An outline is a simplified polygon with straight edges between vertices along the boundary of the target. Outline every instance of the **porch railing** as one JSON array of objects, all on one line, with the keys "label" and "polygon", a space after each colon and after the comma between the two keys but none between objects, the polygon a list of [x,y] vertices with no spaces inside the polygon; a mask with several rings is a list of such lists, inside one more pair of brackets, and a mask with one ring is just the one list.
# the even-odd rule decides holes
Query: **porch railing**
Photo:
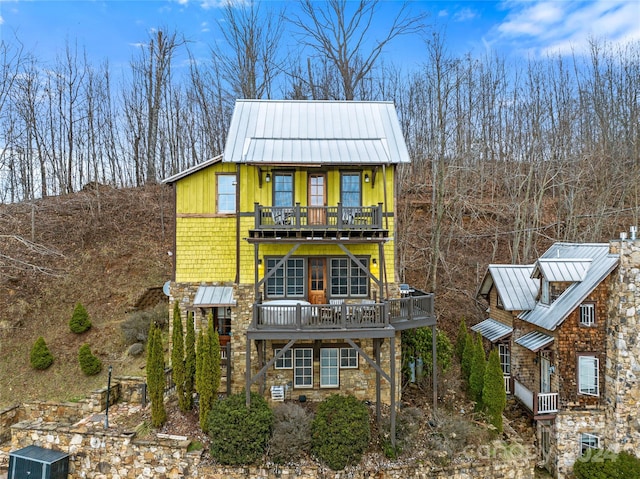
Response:
[{"label": "porch railing", "polygon": [[537,393],[530,390],[519,381],[514,378],[514,394],[527,409],[529,409],[535,416],[543,414],[552,414],[558,412],[558,393]]},{"label": "porch railing", "polygon": [[382,203],[371,206],[349,207],[343,206],[339,203],[335,206],[314,207],[308,206],[302,206],[298,203],[294,206],[288,207],[262,206],[255,202],[255,229],[276,229],[280,230],[315,229],[358,230],[382,229]]},{"label": "porch railing", "polygon": [[505,391],[507,394],[511,394],[511,376],[509,375],[504,375],[503,377],[504,381]]},{"label": "porch railing", "polygon": [[305,330],[382,328],[402,322],[435,318],[433,293],[422,296],[414,296],[377,303],[369,303],[313,304],[271,305],[267,303],[254,303],[254,311],[251,329],[272,330]]}]

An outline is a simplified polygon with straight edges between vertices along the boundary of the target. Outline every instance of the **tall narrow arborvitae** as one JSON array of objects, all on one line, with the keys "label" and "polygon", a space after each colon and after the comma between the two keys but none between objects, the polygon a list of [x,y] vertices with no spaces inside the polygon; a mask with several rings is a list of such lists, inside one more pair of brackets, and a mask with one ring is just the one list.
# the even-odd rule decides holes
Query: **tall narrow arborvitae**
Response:
[{"label": "tall narrow arborvitae", "polygon": [[486,359],[481,336],[477,334],[476,338],[472,360],[471,369],[469,380],[469,387],[472,398],[476,403],[477,410],[481,410],[483,406],[482,403],[482,397],[486,364]]},{"label": "tall narrow arborvitae", "polygon": [[210,320],[207,331],[207,336],[210,343],[211,367],[212,372],[211,379],[211,386],[213,393],[213,397],[215,398],[219,389],[221,381],[221,359],[220,348],[219,335],[213,324],[212,317]]},{"label": "tall narrow arborvitae", "polygon": [[152,427],[160,427],[166,420],[166,412],[164,404],[165,375],[164,372],[164,356],[162,340],[162,331],[153,325],[149,335],[147,363],[147,378],[149,393],[152,405],[151,412]]},{"label": "tall narrow arborvitae", "polygon": [[204,337],[202,327],[198,332],[197,342],[196,357],[195,388],[199,395],[202,382],[202,369],[204,344]]},{"label": "tall narrow arborvitae", "polygon": [[464,318],[462,318],[459,328],[456,340],[455,353],[459,360],[462,361],[464,350],[468,334],[469,334],[466,326],[466,322]]},{"label": "tall narrow arborvitae", "polygon": [[473,338],[471,334],[467,334],[465,339],[465,343],[461,363],[461,368],[464,379],[468,383],[471,371],[471,366],[475,348],[475,344]]},{"label": "tall narrow arborvitae", "polygon": [[498,349],[494,348],[490,353],[485,373],[482,397],[482,402],[491,422],[500,434],[503,430],[503,412],[506,406],[507,401],[503,375]]},{"label": "tall narrow arborvitae", "polygon": [[174,304],[173,314],[172,347],[171,354],[172,376],[174,382],[176,386],[176,393],[180,410],[185,412],[189,409],[187,406],[185,387],[185,370],[184,347],[184,340],[183,329],[178,300]]},{"label": "tall narrow arborvitae", "polygon": [[184,389],[185,393],[185,405],[188,411],[193,408],[193,394],[195,386],[196,362],[195,336],[194,317],[194,312],[188,312],[187,315],[186,334],[185,341],[185,352],[186,356],[185,361],[185,385]]},{"label": "tall narrow arborvitae", "polygon": [[[211,343],[208,332],[203,335],[201,345],[199,340],[199,345],[198,354],[200,358],[200,373],[197,379],[197,384],[199,396],[199,421],[202,430],[207,432],[207,416],[212,407],[214,395],[213,386],[213,366],[211,358]],[[210,313],[208,316],[208,328],[212,328],[213,319]]]}]

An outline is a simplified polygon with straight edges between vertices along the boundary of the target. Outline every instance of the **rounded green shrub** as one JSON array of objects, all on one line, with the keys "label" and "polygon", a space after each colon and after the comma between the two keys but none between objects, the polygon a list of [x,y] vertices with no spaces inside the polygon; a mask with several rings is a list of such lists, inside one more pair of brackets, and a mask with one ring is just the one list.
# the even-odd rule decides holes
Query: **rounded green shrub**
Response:
[{"label": "rounded green shrub", "polygon": [[221,401],[215,401],[212,405],[208,417],[208,432],[211,438],[211,444],[210,448],[212,456],[222,464],[231,465],[253,464],[264,455],[270,437],[273,423],[273,413],[265,399],[259,395],[252,392],[251,396],[250,407],[246,407],[245,392],[238,394],[232,395]]},{"label": "rounded green shrub", "polygon": [[70,330],[74,333],[79,334],[83,333],[91,328],[92,325],[87,311],[81,303],[77,303],[74,309],[72,317],[69,323]]},{"label": "rounded green shrub", "polygon": [[43,370],[47,369],[52,364],[54,360],[53,356],[49,350],[43,337],[41,335],[36,341],[32,347],[30,354],[30,361],[31,365],[34,369]]},{"label": "rounded green shrub", "polygon": [[342,470],[348,465],[358,464],[369,443],[371,435],[368,410],[366,406],[352,395],[345,396],[334,394],[319,404],[316,414],[312,423],[312,453],[319,459],[328,465],[332,470]]},{"label": "rounded green shrub", "polygon": [[573,471],[576,479],[635,479],[640,477],[640,459],[628,452],[624,451],[618,454],[609,451],[598,449],[590,449],[575,462]]},{"label": "rounded green shrub", "polygon": [[88,344],[83,344],[79,349],[78,356],[78,360],[82,371],[85,375],[90,376],[98,374],[102,369],[102,363],[99,358],[93,355]]}]

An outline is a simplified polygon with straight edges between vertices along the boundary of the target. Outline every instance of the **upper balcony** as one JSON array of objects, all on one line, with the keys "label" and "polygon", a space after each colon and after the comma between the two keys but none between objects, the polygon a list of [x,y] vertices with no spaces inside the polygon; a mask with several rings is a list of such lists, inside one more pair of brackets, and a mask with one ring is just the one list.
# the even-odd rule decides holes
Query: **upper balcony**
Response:
[{"label": "upper balcony", "polygon": [[534,417],[534,419],[541,419],[545,417],[553,417],[558,411],[558,393],[545,393],[532,391],[516,378],[513,379],[515,397],[525,406]]},{"label": "upper balcony", "polygon": [[383,228],[383,210],[382,203],[371,206],[347,207],[342,205],[317,207],[313,206],[302,206],[298,203],[291,207],[262,206],[256,202],[255,207],[255,222],[254,229],[250,230],[250,238],[315,237],[327,237],[331,238],[344,237],[365,237],[388,238],[388,230]]},{"label": "upper balcony", "polygon": [[296,337],[311,339],[336,338],[392,337],[397,330],[412,329],[425,326],[432,326],[436,324],[433,294],[421,294],[415,296],[393,299],[378,303],[366,300],[358,303],[347,303],[336,300],[330,304],[311,304],[305,301],[295,299],[270,301],[254,304],[252,322],[249,328],[249,335],[255,339],[275,339]]}]

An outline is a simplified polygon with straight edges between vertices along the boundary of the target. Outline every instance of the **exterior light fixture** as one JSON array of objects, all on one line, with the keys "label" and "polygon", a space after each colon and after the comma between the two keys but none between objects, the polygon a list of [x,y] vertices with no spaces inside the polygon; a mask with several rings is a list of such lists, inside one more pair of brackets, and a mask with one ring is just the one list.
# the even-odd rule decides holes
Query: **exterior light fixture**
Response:
[{"label": "exterior light fixture", "polygon": [[368,173],[365,173],[364,177],[364,181],[365,183],[369,183],[370,182],[370,178]]},{"label": "exterior light fixture", "polygon": [[269,183],[271,181],[271,177],[270,173],[267,173],[265,177],[265,182]]}]

